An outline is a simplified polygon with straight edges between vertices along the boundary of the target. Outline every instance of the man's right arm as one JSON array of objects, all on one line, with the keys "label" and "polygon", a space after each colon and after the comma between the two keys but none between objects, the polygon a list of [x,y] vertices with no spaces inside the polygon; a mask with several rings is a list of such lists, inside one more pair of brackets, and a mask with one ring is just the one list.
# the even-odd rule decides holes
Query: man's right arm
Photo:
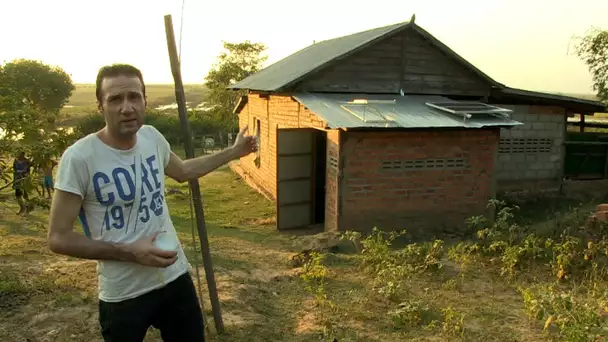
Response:
[{"label": "man's right arm", "polygon": [[73,228],[76,219],[82,205],[82,198],[78,195],[68,192],[57,190],[54,194],[51,207],[50,220],[50,224],[48,236],[48,244],[51,251],[55,253],[86,259],[105,260],[134,261],[136,260],[134,253],[130,250],[128,245],[115,244],[102,241],[93,240],[81,234],[76,233]]}]

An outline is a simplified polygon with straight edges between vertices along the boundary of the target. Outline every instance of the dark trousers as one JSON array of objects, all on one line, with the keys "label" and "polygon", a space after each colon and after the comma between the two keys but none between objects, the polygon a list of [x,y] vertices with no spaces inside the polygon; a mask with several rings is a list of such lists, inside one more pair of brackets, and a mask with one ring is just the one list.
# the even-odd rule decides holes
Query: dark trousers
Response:
[{"label": "dark trousers", "polygon": [[22,188],[24,187],[19,186],[17,187],[15,187],[15,197],[18,198],[23,197],[26,201],[30,199],[29,198],[28,193]]},{"label": "dark trousers", "polygon": [[99,319],[103,338],[107,342],[142,342],[149,327],[152,326],[160,330],[163,341],[170,342],[200,342],[205,340],[202,315],[193,281],[189,273],[186,273],[164,287],[150,292],[135,298],[116,303],[99,301]]}]

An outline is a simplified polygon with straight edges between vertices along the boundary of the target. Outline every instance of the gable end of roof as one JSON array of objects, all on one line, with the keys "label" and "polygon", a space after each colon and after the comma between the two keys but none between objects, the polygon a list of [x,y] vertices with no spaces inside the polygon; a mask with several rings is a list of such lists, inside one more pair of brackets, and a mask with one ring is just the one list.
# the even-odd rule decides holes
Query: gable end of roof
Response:
[{"label": "gable end of roof", "polygon": [[415,23],[411,22],[403,22],[356,33],[319,42],[304,48],[274,63],[252,75],[228,87],[233,90],[244,89],[273,92],[286,90],[315,73],[357,52],[362,50],[387,37],[407,29],[411,29],[429,42],[447,56],[493,86],[500,88],[504,86],[487,75]]},{"label": "gable end of roof", "polygon": [[431,34],[416,24],[412,25],[412,29],[422,36],[430,41],[434,47],[438,48],[442,52],[481,78],[493,86],[500,88],[505,87],[505,85],[498,82],[486,74],[471,63],[462,57],[457,53]]},{"label": "gable end of roof", "polygon": [[409,26],[411,22],[400,23],[381,27],[327,40],[322,41],[306,47],[278,61],[234,84],[226,88],[234,90],[245,89],[263,91],[280,91],[300,81],[309,75],[325,67],[333,61],[338,60],[364,48],[385,37]]}]

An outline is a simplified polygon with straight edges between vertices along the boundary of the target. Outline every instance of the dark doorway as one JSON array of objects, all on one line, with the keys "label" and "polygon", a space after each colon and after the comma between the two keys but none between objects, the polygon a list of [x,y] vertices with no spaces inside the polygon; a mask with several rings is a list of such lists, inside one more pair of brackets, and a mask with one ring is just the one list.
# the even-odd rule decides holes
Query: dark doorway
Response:
[{"label": "dark doorway", "polygon": [[324,222],[325,218],[326,181],[326,169],[327,133],[324,131],[316,131],[314,135],[314,207],[313,216],[314,224],[319,224]]}]

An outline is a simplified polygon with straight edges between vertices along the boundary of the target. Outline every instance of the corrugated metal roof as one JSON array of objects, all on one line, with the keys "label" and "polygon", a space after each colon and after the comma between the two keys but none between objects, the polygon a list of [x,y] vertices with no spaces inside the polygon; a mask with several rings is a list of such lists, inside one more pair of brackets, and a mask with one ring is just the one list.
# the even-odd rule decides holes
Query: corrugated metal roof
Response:
[{"label": "corrugated metal roof", "polygon": [[[398,96],[400,95],[317,93],[303,93],[292,94],[296,100],[327,122],[330,128],[448,128],[479,128],[493,126],[500,126],[505,127],[521,125],[524,123],[509,119],[490,115],[480,115],[476,114],[465,120],[464,117],[427,106],[425,102],[457,103],[459,102],[440,96],[412,95]],[[347,110],[344,106],[349,107],[347,103],[357,99],[391,101],[395,99],[395,103],[374,103],[373,107],[381,111],[382,115],[392,120],[387,122],[366,122]]]},{"label": "corrugated metal roof", "polygon": [[341,37],[319,42],[309,46],[277,62],[234,84],[229,87],[231,89],[249,89],[265,91],[274,91],[337,58],[357,48],[382,37],[389,33],[407,26],[410,22],[405,22],[373,29]]}]

